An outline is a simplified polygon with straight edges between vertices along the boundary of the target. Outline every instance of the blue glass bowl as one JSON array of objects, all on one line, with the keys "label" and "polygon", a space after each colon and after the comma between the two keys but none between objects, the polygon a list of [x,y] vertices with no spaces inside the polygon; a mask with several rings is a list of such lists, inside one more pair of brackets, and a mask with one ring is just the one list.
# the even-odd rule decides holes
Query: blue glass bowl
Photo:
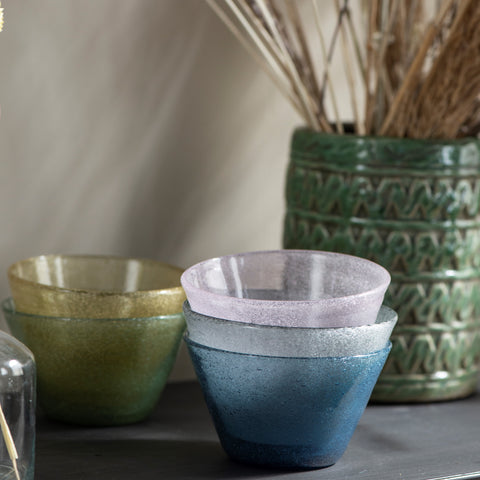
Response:
[{"label": "blue glass bowl", "polygon": [[342,456],[364,410],[391,348],[391,343],[381,350],[365,355],[345,357],[290,358],[243,354],[210,348],[196,343],[185,337],[189,352],[220,441],[227,455],[236,460],[248,463],[287,468],[320,468],[332,465]]}]

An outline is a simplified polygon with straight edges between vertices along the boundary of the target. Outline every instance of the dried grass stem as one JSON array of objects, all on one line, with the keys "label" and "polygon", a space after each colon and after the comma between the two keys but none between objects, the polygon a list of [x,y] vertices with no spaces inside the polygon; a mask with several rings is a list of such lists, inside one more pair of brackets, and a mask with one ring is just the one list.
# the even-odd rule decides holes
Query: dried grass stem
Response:
[{"label": "dried grass stem", "polygon": [[[422,0],[364,0],[364,16],[358,10],[359,2],[350,4],[348,0],[331,0],[330,6],[336,8],[336,23],[328,37],[325,32],[326,23],[322,17],[326,2],[317,0],[206,0],[214,11],[262,66],[291,104],[309,126],[319,131],[344,133],[343,122],[354,121],[354,133],[360,134],[418,138],[452,138],[480,133],[480,16],[480,2],[476,0],[440,0],[430,10]],[[342,89],[348,92],[351,118],[342,118],[339,101],[345,96]],[[339,82],[333,76],[335,61],[343,63],[345,82]],[[332,119],[325,107],[327,101],[331,101]],[[363,32],[365,40],[361,41],[357,31]]]}]

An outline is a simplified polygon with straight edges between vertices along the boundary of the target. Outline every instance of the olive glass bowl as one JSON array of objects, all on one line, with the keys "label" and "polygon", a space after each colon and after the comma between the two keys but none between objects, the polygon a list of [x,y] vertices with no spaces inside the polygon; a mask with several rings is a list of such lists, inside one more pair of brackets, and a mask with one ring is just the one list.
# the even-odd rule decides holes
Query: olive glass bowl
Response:
[{"label": "olive glass bowl", "polygon": [[12,298],[3,301],[2,306],[4,316],[12,334],[29,348],[34,353],[37,369],[38,404],[46,415],[54,419],[74,424],[98,426],[129,424],[140,421],[147,417],[156,406],[174,364],[185,326],[183,313],[143,318],[120,318],[102,319],[54,317],[17,312]]},{"label": "olive glass bowl", "polygon": [[19,311],[36,315],[55,316],[74,318],[121,318],[144,317],[173,314],[181,311],[185,295],[180,283],[182,269],[155,260],[96,255],[43,255],[18,261],[8,268],[8,277],[12,296]]}]

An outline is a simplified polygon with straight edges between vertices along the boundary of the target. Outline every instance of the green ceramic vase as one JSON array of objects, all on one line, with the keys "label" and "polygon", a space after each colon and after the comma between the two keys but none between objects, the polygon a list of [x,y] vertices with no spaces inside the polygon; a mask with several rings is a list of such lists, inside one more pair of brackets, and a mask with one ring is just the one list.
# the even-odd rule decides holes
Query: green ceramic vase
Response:
[{"label": "green ceramic vase", "polygon": [[302,127],[293,133],[286,187],[287,210],[284,227],[284,247],[343,252],[370,259],[386,267],[392,275],[392,282],[384,302],[398,312],[399,320],[392,336],[393,349],[371,399],[383,402],[419,402],[445,400],[464,397],[474,392],[478,382],[480,349],[480,140],[464,139],[448,141],[404,139],[322,134]]}]

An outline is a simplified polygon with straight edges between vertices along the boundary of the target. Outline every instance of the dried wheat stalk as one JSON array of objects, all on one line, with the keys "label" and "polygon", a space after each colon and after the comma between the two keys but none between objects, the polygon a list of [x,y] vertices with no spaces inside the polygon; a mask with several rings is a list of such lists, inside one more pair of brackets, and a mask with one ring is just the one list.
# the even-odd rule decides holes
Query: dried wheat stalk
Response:
[{"label": "dried wheat stalk", "polygon": [[[354,121],[355,133],[418,138],[450,138],[480,134],[480,58],[477,54],[480,48],[480,0],[440,0],[431,12],[423,0],[363,0],[364,15],[353,14],[349,0],[331,0],[330,5],[337,9],[337,22],[327,38],[322,26],[322,10],[325,0],[207,0],[226,25],[259,62],[309,126],[320,131],[343,133],[342,121]],[[346,85],[350,98],[351,118],[341,118],[339,103],[342,94],[332,76],[334,61],[343,63]],[[313,31],[307,30],[308,16],[314,17]],[[331,117],[325,105],[329,101],[333,113]],[[365,40],[361,41],[357,30],[363,31]],[[364,104],[364,111],[360,111],[360,104]]]},{"label": "dried wheat stalk", "polygon": [[452,138],[457,136],[462,125],[470,116],[472,106],[480,93],[480,28],[480,2],[476,0],[465,0],[461,3],[459,13],[446,42],[421,86],[418,96],[412,100],[413,105],[409,112],[405,131],[406,136],[421,138]]}]

